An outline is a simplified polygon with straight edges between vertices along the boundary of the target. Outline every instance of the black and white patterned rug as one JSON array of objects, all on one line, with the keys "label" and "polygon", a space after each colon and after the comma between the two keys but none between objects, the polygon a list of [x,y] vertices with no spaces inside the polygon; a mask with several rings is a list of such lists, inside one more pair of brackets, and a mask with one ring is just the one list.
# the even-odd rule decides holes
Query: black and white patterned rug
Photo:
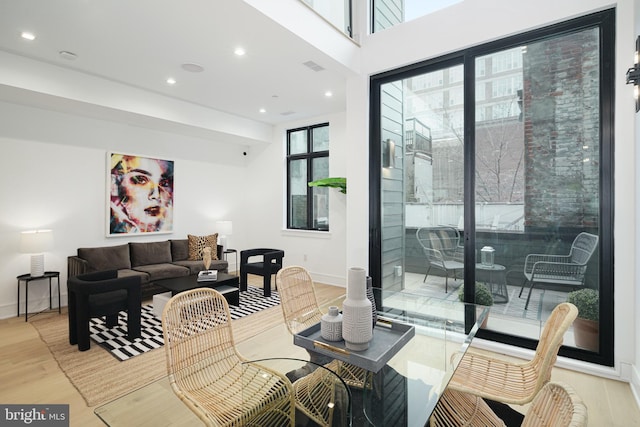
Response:
[{"label": "black and white patterned rug", "polygon": [[[162,347],[164,344],[161,319],[154,315],[153,308],[151,304],[142,306],[141,315],[141,338],[131,341],[127,339],[127,315],[125,311],[120,313],[117,326],[113,328],[107,328],[103,318],[96,318],[90,320],[90,338],[107,350],[116,358],[123,361],[151,350]],[[280,304],[278,291],[272,290],[270,297],[264,298],[262,288],[248,286],[247,291],[240,292],[240,306],[229,305],[231,316],[234,320]]]}]

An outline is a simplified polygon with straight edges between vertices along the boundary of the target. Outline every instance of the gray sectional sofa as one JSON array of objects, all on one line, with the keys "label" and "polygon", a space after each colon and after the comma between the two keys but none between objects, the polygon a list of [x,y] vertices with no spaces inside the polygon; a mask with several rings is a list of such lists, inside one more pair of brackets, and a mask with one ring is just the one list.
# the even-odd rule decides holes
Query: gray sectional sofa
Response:
[{"label": "gray sectional sofa", "polygon": [[[140,276],[142,285],[142,298],[146,299],[158,293],[167,291],[153,282],[157,280],[197,274],[205,268],[202,260],[189,260],[189,246],[188,239],[179,239],[158,242],[132,242],[121,245],[89,248],[79,248],[77,255],[68,257],[68,277],[72,277],[86,273],[109,270],[118,270],[118,276]],[[222,259],[222,246],[218,245],[217,250],[218,260],[212,260],[209,270],[217,270],[223,273],[228,273],[228,262]]]}]

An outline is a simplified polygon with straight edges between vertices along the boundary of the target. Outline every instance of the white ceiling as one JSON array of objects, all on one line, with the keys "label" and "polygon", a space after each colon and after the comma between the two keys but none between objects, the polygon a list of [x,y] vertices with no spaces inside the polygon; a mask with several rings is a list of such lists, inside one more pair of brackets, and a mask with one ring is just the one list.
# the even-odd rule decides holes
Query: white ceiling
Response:
[{"label": "white ceiling", "polygon": [[[273,124],[345,110],[345,71],[330,58],[241,0],[0,0],[0,50],[66,68],[213,109],[269,124]],[[185,63],[196,63],[205,68],[201,73],[187,72],[180,67]],[[302,64],[311,60],[326,69],[317,73]],[[32,31],[37,37],[33,42],[19,37],[22,31]],[[68,51],[78,56],[75,60],[63,59],[59,51]],[[234,56],[234,48],[242,46],[248,52],[242,57]],[[172,87],[165,82],[168,77],[174,77],[178,82]],[[325,91],[333,91],[332,98],[325,97]],[[266,109],[267,113],[259,113],[260,108]]]}]

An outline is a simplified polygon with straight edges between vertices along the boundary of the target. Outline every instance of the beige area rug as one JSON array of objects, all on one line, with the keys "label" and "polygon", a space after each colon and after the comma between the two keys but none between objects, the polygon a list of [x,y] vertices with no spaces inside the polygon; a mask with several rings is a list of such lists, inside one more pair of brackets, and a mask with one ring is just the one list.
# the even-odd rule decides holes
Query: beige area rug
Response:
[{"label": "beige area rug", "polygon": [[[109,352],[93,342],[89,351],[79,352],[76,346],[70,345],[68,339],[68,317],[64,314],[53,318],[35,319],[29,323],[35,328],[62,370],[83,397],[89,407],[103,404],[167,375],[164,349],[156,349],[122,362],[113,357]],[[281,307],[273,307],[233,321],[234,337],[237,344],[265,331],[283,322]]]}]

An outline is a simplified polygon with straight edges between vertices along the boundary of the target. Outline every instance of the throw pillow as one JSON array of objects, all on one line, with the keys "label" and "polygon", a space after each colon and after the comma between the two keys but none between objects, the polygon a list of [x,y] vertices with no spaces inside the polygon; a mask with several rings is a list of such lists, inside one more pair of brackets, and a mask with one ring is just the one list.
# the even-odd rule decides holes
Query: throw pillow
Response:
[{"label": "throw pillow", "polygon": [[212,254],[212,260],[217,260],[217,243],[218,233],[206,236],[200,236],[188,235],[189,251],[189,260],[195,261],[203,259],[203,252],[205,247],[212,247],[211,256]]}]

